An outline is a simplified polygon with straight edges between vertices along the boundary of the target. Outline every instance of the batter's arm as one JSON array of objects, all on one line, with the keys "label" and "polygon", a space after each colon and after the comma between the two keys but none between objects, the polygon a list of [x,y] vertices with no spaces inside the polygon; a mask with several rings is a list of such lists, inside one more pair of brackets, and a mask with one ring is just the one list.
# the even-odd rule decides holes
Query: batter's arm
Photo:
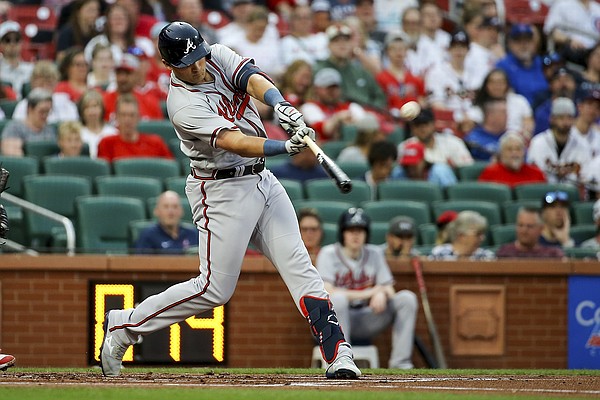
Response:
[{"label": "batter's arm", "polygon": [[254,74],[250,76],[246,89],[247,93],[256,99],[267,105],[274,106],[268,103],[264,98],[265,94],[269,89],[273,89],[278,90],[275,85],[262,75],[260,74]]},{"label": "batter's arm", "polygon": [[239,155],[245,157],[264,157],[264,146],[267,139],[260,137],[248,136],[237,130],[223,130],[218,134],[216,142],[216,147]]}]

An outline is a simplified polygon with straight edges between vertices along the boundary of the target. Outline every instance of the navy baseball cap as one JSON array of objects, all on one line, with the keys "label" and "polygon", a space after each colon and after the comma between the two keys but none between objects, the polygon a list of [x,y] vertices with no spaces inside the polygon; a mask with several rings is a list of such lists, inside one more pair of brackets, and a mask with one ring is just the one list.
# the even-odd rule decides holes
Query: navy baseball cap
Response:
[{"label": "navy baseball cap", "polygon": [[514,24],[511,28],[510,33],[509,31],[509,36],[511,39],[526,38],[533,38],[534,33],[532,28],[530,25],[526,24]]},{"label": "navy baseball cap", "polygon": [[545,67],[551,66],[555,64],[559,64],[564,63],[564,61],[560,55],[561,54],[559,54],[555,52],[550,52],[552,53],[547,53],[543,58],[543,63]]},{"label": "navy baseball cap", "polygon": [[547,192],[544,196],[542,200],[542,208],[555,204],[560,204],[567,207],[569,206],[569,197],[567,192],[561,191],[550,191],[552,192]]},{"label": "navy baseball cap", "polygon": [[470,41],[468,36],[466,32],[462,30],[459,30],[452,35],[451,40],[449,46],[451,47],[457,45],[469,46]]}]

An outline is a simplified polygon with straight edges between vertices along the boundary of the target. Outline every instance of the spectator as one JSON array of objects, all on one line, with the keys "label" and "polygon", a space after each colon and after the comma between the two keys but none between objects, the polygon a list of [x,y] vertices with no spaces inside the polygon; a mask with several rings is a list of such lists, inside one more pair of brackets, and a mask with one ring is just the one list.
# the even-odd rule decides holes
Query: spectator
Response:
[{"label": "spectator", "polygon": [[386,37],[385,44],[385,53],[389,62],[388,67],[376,75],[376,80],[387,99],[387,107],[390,113],[394,116],[400,117],[400,108],[409,101],[416,101],[423,105],[426,103],[425,92],[425,85],[423,79],[419,76],[413,75],[407,68],[406,60],[407,50],[407,45],[401,35],[391,34]]},{"label": "spectator", "polygon": [[78,103],[78,111],[82,125],[81,134],[82,140],[88,147],[90,158],[97,158],[98,148],[98,144],[103,137],[109,136],[117,134],[117,129],[111,125],[107,124],[104,120],[104,105],[102,95],[95,90],[91,89],[85,92]]},{"label": "spectator", "polygon": [[324,68],[332,68],[338,71],[342,77],[341,82],[342,94],[345,100],[355,102],[362,106],[372,108],[380,111],[385,109],[386,105],[386,100],[385,95],[377,83],[374,77],[371,73],[358,63],[354,62],[354,57],[351,39],[352,33],[351,29],[345,25],[331,25],[326,31],[329,41],[329,48],[330,54],[329,58],[325,60],[317,61],[315,68],[316,72]]},{"label": "spectator", "polygon": [[575,99],[577,86],[576,79],[572,72],[564,68],[558,68],[551,78],[549,83],[550,91],[541,103],[534,107],[534,113],[535,125],[534,136],[546,130],[550,127],[551,111],[553,100],[559,97],[565,97],[572,100]]},{"label": "spectator", "polygon": [[506,100],[506,111],[507,115],[506,126],[506,130],[518,132],[528,141],[533,134],[534,126],[533,112],[529,103],[525,97],[514,92],[510,86],[506,73],[501,69],[496,68],[491,70],[484,79],[482,86],[476,93],[473,102],[473,107],[467,110],[466,118],[478,124],[483,123],[483,106],[486,102],[501,99]]},{"label": "spectator", "polygon": [[491,182],[505,184],[512,188],[516,185],[528,183],[540,183],[547,182],[544,173],[534,164],[526,164],[525,159],[526,147],[522,136],[515,132],[508,132],[500,138],[499,145],[499,151],[497,160],[484,168],[477,180],[484,182]]},{"label": "spectator", "polygon": [[299,59],[288,65],[281,78],[281,91],[285,99],[296,108],[300,108],[311,96],[311,90],[313,82],[312,65],[306,61]]},{"label": "spectator", "polygon": [[54,128],[48,124],[48,116],[52,107],[52,96],[50,92],[41,88],[36,88],[29,93],[27,99],[27,110],[25,120],[14,119],[8,123],[2,132],[2,139],[1,143],[2,155],[21,157],[24,155],[24,146],[26,142],[43,141],[56,141],[56,133]]},{"label": "spectator", "polygon": [[324,33],[331,23],[331,16],[330,12],[331,6],[329,0],[313,0],[310,6],[313,14],[313,18],[312,22],[313,26],[313,32],[318,33]]},{"label": "spectator", "polygon": [[365,175],[365,180],[371,189],[371,200],[375,200],[377,197],[377,188],[380,183],[388,180],[393,179],[394,175],[398,175],[397,171],[393,172],[396,168],[397,152],[396,146],[392,143],[385,141],[380,141],[372,144],[369,150],[368,157],[369,169]]},{"label": "spectator", "polygon": [[300,5],[293,9],[290,21],[290,33],[282,38],[281,42],[282,56],[283,62],[286,67],[296,60],[303,60],[312,65],[318,60],[324,59],[328,57],[328,39],[324,32],[313,33],[313,18],[311,9],[307,4],[306,6]]},{"label": "spectator", "polygon": [[344,24],[349,27],[352,32],[351,39],[353,49],[354,59],[370,73],[375,76],[382,70],[382,45],[379,43],[371,39],[362,24],[361,20],[354,16],[350,16],[344,19]]},{"label": "spectator", "polygon": [[419,252],[414,247],[416,240],[416,225],[413,218],[406,216],[397,216],[390,221],[388,231],[386,235],[386,242],[380,246],[383,250],[384,254],[387,259],[400,260],[406,261],[415,256],[419,256]]},{"label": "spectator", "polygon": [[[59,78],[59,73],[57,67],[52,61],[46,60],[41,60],[36,62],[31,75],[30,86],[32,90],[38,88],[46,90],[52,94],[52,106],[47,122],[52,124],[64,121],[71,121],[78,120],[77,110],[76,105],[72,102],[67,94],[63,93],[55,92]],[[27,105],[27,98],[20,101],[15,108],[12,118],[23,120],[26,118],[28,106]]]},{"label": "spectator", "polygon": [[575,136],[571,132],[576,112],[574,103],[570,98],[560,97],[553,100],[551,115],[551,128],[535,136],[531,141],[527,155],[527,161],[537,165],[544,173],[548,182],[553,183],[561,182],[576,185],[585,174],[583,170],[591,160],[591,151],[588,145]]},{"label": "spectator", "polygon": [[327,178],[327,175],[319,164],[316,157],[312,151],[309,150],[305,150],[287,159],[285,163],[269,168],[274,175],[279,179],[289,179],[298,181],[303,183],[308,180],[314,179]]},{"label": "spectator", "polygon": [[184,254],[190,252],[197,246],[198,240],[198,230],[186,227],[181,225],[181,220],[184,214],[179,195],[173,191],[165,191],[158,198],[153,213],[157,221],[155,225],[149,227],[143,230],[140,234],[134,245],[136,254]]},{"label": "spectator", "polygon": [[580,247],[585,248],[593,248],[600,249],[600,199],[594,203],[593,210],[593,220],[597,228],[595,236],[582,242]]},{"label": "spectator", "polygon": [[212,45],[217,42],[217,33],[211,28],[202,23],[202,17],[204,10],[204,8],[201,0],[178,0],[176,6],[177,20],[187,22],[196,28],[207,43]]},{"label": "spectator", "polygon": [[499,138],[506,132],[507,114],[507,109],[506,100],[502,99],[490,99],[484,103],[482,107],[483,111],[483,120],[482,124],[475,127],[465,136],[464,140],[474,159],[478,160],[489,161],[498,151]]},{"label": "spectator", "polygon": [[366,114],[365,110],[358,104],[342,100],[342,76],[335,68],[323,68],[316,73],[314,77],[314,100],[306,102],[300,109],[306,122],[315,130],[320,141],[335,140],[341,140],[341,129],[344,124],[352,124],[362,117]]},{"label": "spectator", "polygon": [[148,38],[151,27],[158,21],[153,15],[152,9],[147,5],[145,0],[116,0],[116,4],[118,4],[125,8],[130,16],[133,29],[136,36],[142,38]]},{"label": "spectator", "polygon": [[316,257],[320,251],[324,234],[322,224],[322,220],[317,211],[311,208],[304,208],[300,210],[299,209],[298,218],[300,233],[305,246],[312,258]]},{"label": "spectator", "polygon": [[22,38],[21,27],[19,23],[11,20],[0,23],[0,53],[3,55],[0,58],[0,75],[6,82],[11,82],[12,88],[20,100],[23,96],[23,85],[30,81],[34,65],[32,63],[24,61],[21,56],[22,52]]},{"label": "spectator", "polygon": [[591,200],[592,199],[596,198],[600,199],[600,155],[596,155],[592,160],[583,171],[583,176],[582,181],[590,195]]},{"label": "spectator", "polygon": [[443,188],[455,184],[457,179],[454,173],[448,164],[444,163],[430,163],[426,160],[425,155],[426,148],[424,144],[419,141],[406,144],[403,148],[400,160],[400,165],[404,169],[394,176],[394,178],[428,181],[438,185]]},{"label": "spectator", "polygon": [[366,36],[372,41],[377,44],[380,49],[383,45],[386,33],[378,27],[378,21],[375,14],[375,0],[356,0],[355,3],[356,8],[355,12],[355,16],[360,22],[362,28]]},{"label": "spectator", "polygon": [[539,240],[540,244],[548,246],[553,246],[561,248],[567,248],[574,247],[575,243],[570,234],[570,229],[571,223],[569,211],[570,204],[568,194],[562,191],[553,191],[545,194],[542,200],[542,209],[541,214],[544,225]]},{"label": "spectator", "polygon": [[[155,52],[155,57],[147,57],[148,67],[148,71],[145,77],[140,77],[148,82],[152,82],[157,86],[161,93],[159,97],[165,100],[168,93],[170,82],[170,71],[162,61],[162,57],[160,52]],[[158,22],[151,28],[150,37],[156,46],[158,46],[158,36],[160,32],[169,23],[165,22]]]},{"label": "spectator", "polygon": [[536,54],[536,45],[533,28],[528,24],[517,23],[512,26],[508,35],[508,54],[497,63],[496,67],[504,71],[508,78],[508,82],[511,88],[517,93],[525,97],[528,101],[531,107],[534,103],[535,99],[538,94],[547,91],[548,85],[543,72],[543,66],[542,57]]},{"label": "spectator", "polygon": [[433,248],[429,259],[436,260],[454,261],[466,259],[478,261],[490,261],[496,258],[492,251],[481,247],[481,245],[485,239],[488,226],[487,220],[480,214],[476,212],[467,210],[459,213],[454,221],[448,225],[450,243],[438,245]]},{"label": "spectator", "polygon": [[385,140],[385,135],[381,130],[376,116],[371,113],[366,113],[363,118],[355,123],[357,130],[356,138],[353,144],[346,147],[341,151],[337,158],[337,162],[346,162],[367,163],[369,154],[373,143]]},{"label": "spectator", "polygon": [[425,74],[433,67],[437,64],[446,61],[447,57],[447,51],[451,39],[451,35],[442,29],[442,12],[438,4],[434,2],[422,2],[420,6],[421,22],[422,20],[421,34],[416,45],[416,50],[420,74]]},{"label": "spectator", "polygon": [[90,40],[98,34],[96,23],[101,14],[101,4],[99,0],[75,0],[71,8],[71,13],[68,22],[59,28],[57,35],[56,52],[57,50],[57,60],[62,60],[65,50],[73,47],[84,48]]},{"label": "spectator", "polygon": [[88,65],[85,59],[83,51],[81,48],[71,48],[65,51],[59,65],[60,80],[55,89],[55,93],[64,93],[68,95],[70,100],[75,103],[78,102],[83,93],[87,90],[87,85]]},{"label": "spectator", "polygon": [[121,63],[116,68],[116,89],[107,91],[103,96],[104,100],[105,113],[104,117],[106,121],[114,122],[116,103],[120,97],[127,94],[132,95],[137,99],[141,119],[162,119],[164,118],[160,105],[159,99],[153,96],[144,95],[136,86],[138,81],[139,67],[139,61],[133,54],[124,54],[121,59]]},{"label": "spectator", "polygon": [[552,2],[545,20],[543,30],[551,42],[557,47],[564,58],[577,64],[584,65],[585,55],[585,51],[593,47],[600,38],[599,29],[595,23],[600,17],[600,5],[594,1],[586,0],[564,0]]},{"label": "spectator", "polygon": [[355,0],[329,0],[331,5],[330,12],[331,16],[331,20],[335,22],[339,22],[344,20],[348,17],[355,15]]},{"label": "spectator", "polygon": [[435,243],[437,245],[445,244],[450,243],[449,233],[449,229],[450,223],[456,219],[458,215],[457,211],[448,210],[443,212],[438,216],[436,220],[437,232]]},{"label": "spectator", "polygon": [[119,134],[103,137],[98,144],[98,157],[103,158],[110,162],[120,158],[141,157],[158,157],[172,159],[173,157],[167,145],[159,135],[140,133],[137,128],[140,118],[137,100],[133,95],[123,94],[117,99],[116,106],[116,124]]},{"label": "spectator", "polygon": [[587,56],[586,60],[585,69],[581,72],[581,76],[582,80],[579,84],[579,89],[585,92],[588,92],[596,90],[600,90],[600,42],[597,42],[590,50]]},{"label": "spectator", "polygon": [[[228,24],[217,30],[218,42],[221,43],[230,43],[235,44],[236,42],[244,37],[249,26],[249,18],[255,7],[255,0],[231,0],[230,2],[231,6],[229,12],[232,18],[232,19]],[[279,33],[277,28],[274,24],[269,23],[265,30],[265,34],[271,40],[279,39]]]},{"label": "spectator", "polygon": [[[416,59],[416,47],[420,37],[422,23],[421,14],[417,4],[405,8],[402,14],[401,19],[400,33],[404,38],[409,49],[413,51],[412,57],[408,57],[414,62],[414,69],[415,73],[418,73],[418,63]],[[390,34],[397,32],[397,25],[391,30],[387,33]]]},{"label": "spectator", "polygon": [[391,325],[392,329],[392,349],[389,362],[389,368],[411,369],[413,365],[411,358],[418,305],[416,294],[407,290],[395,291],[393,277],[382,251],[376,245],[368,244],[370,220],[362,209],[351,208],[341,216],[339,224],[339,238],[337,243],[325,246],[321,250],[317,258],[316,266],[325,283],[325,288],[330,294],[330,299],[336,311],[339,322],[343,327],[346,338],[352,343],[361,340],[370,340]]},{"label": "spectator", "polygon": [[97,44],[92,53],[92,58],[90,68],[86,80],[87,87],[103,91],[107,90],[110,86],[114,87],[116,85],[115,64],[113,59],[111,50],[109,45]]},{"label": "spectator", "polygon": [[538,208],[522,207],[518,210],[516,224],[516,241],[504,244],[497,250],[496,255],[499,258],[563,258],[565,255],[562,249],[558,247],[544,245],[539,242],[544,225]]},{"label": "spectator", "polygon": [[463,140],[450,133],[442,133],[436,132],[434,114],[430,108],[425,108],[409,123],[412,137],[405,140],[399,146],[399,153],[402,154],[405,146],[410,143],[421,142],[425,147],[425,160],[431,164],[446,164],[454,168],[473,164],[473,159]]},{"label": "spectator", "polygon": [[83,147],[83,143],[81,135],[82,126],[80,122],[76,121],[67,121],[61,123],[58,128],[57,143],[60,150],[57,156],[60,158],[73,157],[77,157],[82,156]]},{"label": "spectator", "polygon": [[[387,33],[398,30],[399,27],[406,32],[406,28],[410,31],[413,26],[419,27],[420,23],[420,16],[418,7],[419,2],[415,0],[394,1],[374,0],[374,4],[375,18],[378,24],[378,28],[382,31]],[[397,25],[400,20],[400,27]]]},{"label": "spectator", "polygon": [[499,60],[505,56],[504,51],[499,41],[499,32],[502,27],[497,17],[483,17],[478,16],[473,21],[474,24],[480,21],[469,35],[471,42],[470,47],[465,59],[465,74],[468,80],[465,84],[468,90],[477,90],[482,86],[485,76],[489,73]]},{"label": "spectator", "polygon": [[586,93],[584,97],[579,100],[577,106],[577,116],[571,129],[571,134],[587,145],[591,152],[592,158],[600,154],[600,129],[597,122],[600,118],[600,90],[591,90]]}]

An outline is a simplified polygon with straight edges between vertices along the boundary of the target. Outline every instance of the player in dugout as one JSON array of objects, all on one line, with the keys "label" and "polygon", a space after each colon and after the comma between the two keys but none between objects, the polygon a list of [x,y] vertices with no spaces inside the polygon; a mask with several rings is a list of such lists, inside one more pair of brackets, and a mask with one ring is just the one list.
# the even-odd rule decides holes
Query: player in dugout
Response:
[{"label": "player in dugout", "polygon": [[[5,209],[1,203],[0,205],[0,244],[4,244],[9,230],[8,217],[7,213]],[[14,356],[8,354],[4,354],[0,353],[0,370],[4,371],[10,367],[14,365],[16,360]],[[0,166],[0,195],[6,190],[9,174],[8,170]]]}]

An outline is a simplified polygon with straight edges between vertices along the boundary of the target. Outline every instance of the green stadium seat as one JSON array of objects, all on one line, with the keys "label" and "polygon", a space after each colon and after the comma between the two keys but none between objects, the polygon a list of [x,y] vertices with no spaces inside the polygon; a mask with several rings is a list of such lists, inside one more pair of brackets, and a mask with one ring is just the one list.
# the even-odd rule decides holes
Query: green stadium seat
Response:
[{"label": "green stadium seat", "polygon": [[171,123],[167,118],[163,120],[143,120],[138,123],[138,128],[139,132],[143,133],[147,133],[156,134],[162,137],[165,142],[168,143],[170,139],[177,137],[174,129]]},{"label": "green stadium seat", "polygon": [[362,203],[362,207],[373,222],[384,222],[389,224],[389,221],[396,216],[409,216],[414,219],[417,226],[422,224],[431,223],[431,214],[428,204],[421,202],[398,200],[381,200],[377,201],[370,201]]},{"label": "green stadium seat", "polygon": [[356,180],[364,179],[366,173],[370,168],[368,163],[364,162],[337,162],[338,165],[351,179]]},{"label": "green stadium seat", "polygon": [[106,196],[121,196],[137,198],[144,202],[149,198],[155,197],[161,194],[163,190],[163,185],[160,179],[145,177],[117,176],[105,176],[96,178],[96,185],[98,194]]},{"label": "green stadium seat", "polygon": [[36,158],[27,156],[21,157],[0,156],[0,165],[9,171],[10,175],[9,179],[7,192],[18,197],[23,197],[23,177],[30,175],[37,175],[40,171],[39,162]]},{"label": "green stadium seat", "polygon": [[358,134],[358,130],[357,126],[353,125],[342,124],[340,128],[340,139],[345,142],[352,143],[354,142]]},{"label": "green stadium seat", "polygon": [[516,226],[513,224],[508,224],[504,225],[497,225],[490,227],[491,237],[492,235],[492,241],[495,246],[499,246],[506,243],[510,243],[515,241],[516,237]]},{"label": "green stadium seat", "polygon": [[131,176],[156,178],[162,181],[167,178],[180,176],[180,165],[176,160],[160,158],[124,158],[113,161],[114,174],[120,176]]},{"label": "green stadium seat", "polygon": [[60,151],[60,150],[56,141],[30,141],[24,143],[24,155],[36,158],[41,162],[45,157],[57,155]]},{"label": "green stadium seat", "polygon": [[352,190],[348,193],[341,193],[331,179],[327,178],[325,179],[317,179],[306,181],[304,185],[307,197],[310,200],[322,200],[337,201],[350,202],[356,206],[358,206],[365,201],[371,200],[371,190],[367,182],[356,180],[352,182],[353,186]]},{"label": "green stadium seat", "polygon": [[185,189],[187,177],[171,177],[164,180],[166,190],[171,190],[177,192],[181,197],[186,198],[187,198],[187,196],[185,192]]},{"label": "green stadium seat", "polygon": [[167,143],[170,150],[173,155],[179,164],[182,168],[182,173],[185,175],[189,174],[189,159],[180,149],[180,145],[181,141],[177,138],[171,138]]},{"label": "green stadium seat", "polygon": [[5,120],[10,120],[18,103],[19,103],[19,100],[4,100],[0,101],[0,110],[1,108],[5,115]]},{"label": "green stadium seat", "polygon": [[586,240],[591,238],[595,236],[597,228],[595,224],[581,224],[583,225],[570,226],[570,235],[574,240],[577,245]]},{"label": "green stadium seat", "polygon": [[593,223],[593,211],[594,201],[577,201],[571,203],[571,208],[573,220],[573,223],[577,225],[584,224],[589,224]]},{"label": "green stadium seat", "polygon": [[463,166],[456,168],[457,174],[457,178],[461,181],[477,181],[481,173],[490,162],[484,161],[476,161],[472,164]]},{"label": "green stadium seat", "polygon": [[565,249],[565,254],[570,258],[589,260],[600,261],[600,250],[593,248],[584,248],[574,247]]},{"label": "green stadium seat", "polygon": [[499,207],[496,203],[476,200],[449,200],[447,201],[440,201],[432,202],[431,205],[435,220],[443,212],[449,210],[453,210],[458,212],[468,210],[476,211],[486,218],[489,226],[498,225],[502,224],[501,212]]},{"label": "green stadium seat", "polygon": [[323,246],[335,243],[338,241],[338,227],[337,223],[323,223],[322,226],[323,230],[323,234],[322,245]]},{"label": "green stadium seat", "polygon": [[337,224],[341,215],[350,208],[354,206],[352,203],[348,202],[321,200],[305,200],[293,202],[296,212],[304,208],[311,208],[316,210],[324,223],[330,223]]},{"label": "green stadium seat", "polygon": [[386,243],[386,235],[389,227],[389,223],[385,222],[373,222],[373,220],[370,224],[370,228],[369,243],[378,245]]},{"label": "green stadium seat", "polygon": [[516,200],[537,200],[540,204],[545,194],[551,191],[563,191],[568,193],[570,202],[579,201],[579,192],[577,187],[573,185],[563,184],[535,183],[531,183],[529,184],[523,184],[517,185],[513,188]]},{"label": "green stadium seat", "polygon": [[435,245],[438,230],[436,224],[432,223],[422,224],[418,225],[418,229],[419,237],[418,243],[421,245]]},{"label": "green stadium seat", "polygon": [[384,181],[378,185],[378,198],[381,200],[407,200],[428,202],[442,200],[444,197],[442,189],[438,185],[425,181],[399,180],[391,180],[389,181]]},{"label": "green stadium seat", "polygon": [[346,148],[349,144],[349,142],[332,140],[333,141],[329,141],[319,144],[324,153],[328,155],[331,159],[336,160],[337,158],[344,148]]},{"label": "green stadium seat", "polygon": [[512,200],[512,192],[510,187],[503,184],[472,181],[460,181],[455,184],[447,187],[446,192],[449,200],[478,200],[494,202],[500,205],[507,201]]},{"label": "green stadium seat", "polygon": [[505,224],[512,224],[516,223],[517,214],[519,209],[522,207],[531,207],[535,208],[540,209],[540,201],[536,200],[517,200],[513,201],[507,201],[502,204],[502,209],[504,217]]},{"label": "green stadium seat", "polygon": [[109,162],[103,159],[90,159],[92,158],[81,156],[83,157],[65,157],[67,158],[49,157],[43,160],[44,170],[46,174],[64,174],[84,176],[90,178],[93,183],[97,177],[102,176],[110,175],[111,171]]},{"label": "green stadium seat", "polygon": [[285,189],[292,202],[303,200],[305,199],[303,186],[301,182],[295,180],[287,179],[279,179],[279,181]]},{"label": "green stadium seat", "polygon": [[397,126],[388,136],[387,134],[386,140],[397,145],[398,145],[403,141],[404,141],[406,137],[406,133],[403,127],[399,126]]}]

